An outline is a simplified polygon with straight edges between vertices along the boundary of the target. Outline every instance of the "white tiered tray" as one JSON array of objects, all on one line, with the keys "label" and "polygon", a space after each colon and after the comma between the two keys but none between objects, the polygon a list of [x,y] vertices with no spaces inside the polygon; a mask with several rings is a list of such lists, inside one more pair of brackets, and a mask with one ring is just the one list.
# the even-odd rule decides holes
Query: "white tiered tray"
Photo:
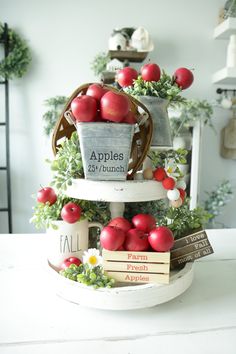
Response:
[{"label": "white tiered tray", "polygon": [[[131,284],[127,287],[127,283],[110,289],[95,289],[70,280],[61,276],[57,271],[50,267],[50,272],[54,281],[57,294],[67,300],[87,307],[111,310],[127,310],[152,307],[171,300],[178,296],[188,289],[192,282],[193,276],[193,263],[187,263],[184,268],[178,271],[172,271],[170,274],[170,283],[166,285],[153,283],[138,285]],[[143,202],[157,200],[166,198],[166,192],[161,183],[153,180],[100,181],[96,181],[83,179],[74,179],[71,186],[67,187],[66,194],[71,197],[86,200],[110,202],[111,217],[122,216],[125,202]]]},{"label": "white tiered tray", "polygon": [[153,180],[141,180],[119,181],[97,181],[82,179],[74,179],[71,186],[68,186],[66,193],[68,196],[79,199],[88,200],[114,202],[137,202],[157,200],[161,199],[166,198],[166,190],[163,188],[161,183]]},{"label": "white tiered tray", "polygon": [[180,295],[190,287],[193,279],[193,263],[187,263],[182,270],[171,272],[170,281],[169,285],[157,284],[151,284],[123,286],[106,289],[95,289],[68,279],[60,275],[51,267],[49,267],[51,276],[53,282],[53,286],[56,290],[57,294],[68,301],[87,307],[106,310],[128,310],[152,307],[169,301]]}]

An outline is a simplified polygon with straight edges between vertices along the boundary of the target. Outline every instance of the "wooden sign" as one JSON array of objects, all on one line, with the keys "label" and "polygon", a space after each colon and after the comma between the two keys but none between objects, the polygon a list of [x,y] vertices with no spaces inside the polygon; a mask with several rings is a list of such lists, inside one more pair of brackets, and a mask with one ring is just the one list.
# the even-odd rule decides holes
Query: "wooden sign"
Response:
[{"label": "wooden sign", "polygon": [[213,253],[214,252],[210,243],[207,236],[206,232],[202,229],[201,231],[191,234],[185,237],[179,239],[175,241],[174,246],[171,251],[171,267],[174,268],[181,266],[187,262],[191,262],[195,260],[203,257]]},{"label": "wooden sign", "polygon": [[119,282],[140,283],[160,283],[167,284],[169,283],[170,261],[170,252],[161,253],[155,252],[140,252],[118,251],[110,251],[103,249],[102,255],[103,257],[103,267],[106,273],[114,279]]}]

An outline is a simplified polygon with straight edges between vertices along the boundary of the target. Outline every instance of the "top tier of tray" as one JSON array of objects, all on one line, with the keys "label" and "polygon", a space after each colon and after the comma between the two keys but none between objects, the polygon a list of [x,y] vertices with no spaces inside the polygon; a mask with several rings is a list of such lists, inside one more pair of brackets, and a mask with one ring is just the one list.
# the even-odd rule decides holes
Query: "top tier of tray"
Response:
[{"label": "top tier of tray", "polygon": [[157,200],[161,199],[166,198],[166,190],[162,186],[161,182],[146,180],[138,180],[116,181],[97,181],[82,179],[74,179],[71,186],[68,187],[66,193],[68,196],[79,199],[88,200],[98,201],[115,202],[137,202]]}]

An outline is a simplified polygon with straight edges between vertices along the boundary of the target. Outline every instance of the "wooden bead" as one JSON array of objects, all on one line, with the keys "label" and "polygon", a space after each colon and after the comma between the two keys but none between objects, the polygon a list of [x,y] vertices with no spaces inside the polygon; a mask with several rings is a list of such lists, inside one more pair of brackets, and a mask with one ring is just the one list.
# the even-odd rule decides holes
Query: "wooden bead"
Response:
[{"label": "wooden bead", "polygon": [[153,178],[153,173],[152,168],[146,168],[143,172],[143,178],[147,180],[152,180]]},{"label": "wooden bead", "polygon": [[175,208],[177,208],[181,206],[183,202],[182,203],[182,198],[180,197],[179,199],[172,201],[170,201],[170,205]]}]

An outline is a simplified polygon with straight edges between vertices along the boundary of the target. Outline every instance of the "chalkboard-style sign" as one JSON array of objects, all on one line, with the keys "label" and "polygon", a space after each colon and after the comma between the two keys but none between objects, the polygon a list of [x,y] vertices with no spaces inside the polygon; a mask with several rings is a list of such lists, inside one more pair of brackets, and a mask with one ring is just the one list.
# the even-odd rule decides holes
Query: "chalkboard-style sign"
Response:
[{"label": "chalkboard-style sign", "polygon": [[206,232],[202,229],[201,231],[194,233],[179,239],[175,241],[174,246],[171,251],[171,269],[176,268],[181,266],[188,262],[192,262],[198,259],[206,256],[214,252],[210,243],[207,236]]}]

